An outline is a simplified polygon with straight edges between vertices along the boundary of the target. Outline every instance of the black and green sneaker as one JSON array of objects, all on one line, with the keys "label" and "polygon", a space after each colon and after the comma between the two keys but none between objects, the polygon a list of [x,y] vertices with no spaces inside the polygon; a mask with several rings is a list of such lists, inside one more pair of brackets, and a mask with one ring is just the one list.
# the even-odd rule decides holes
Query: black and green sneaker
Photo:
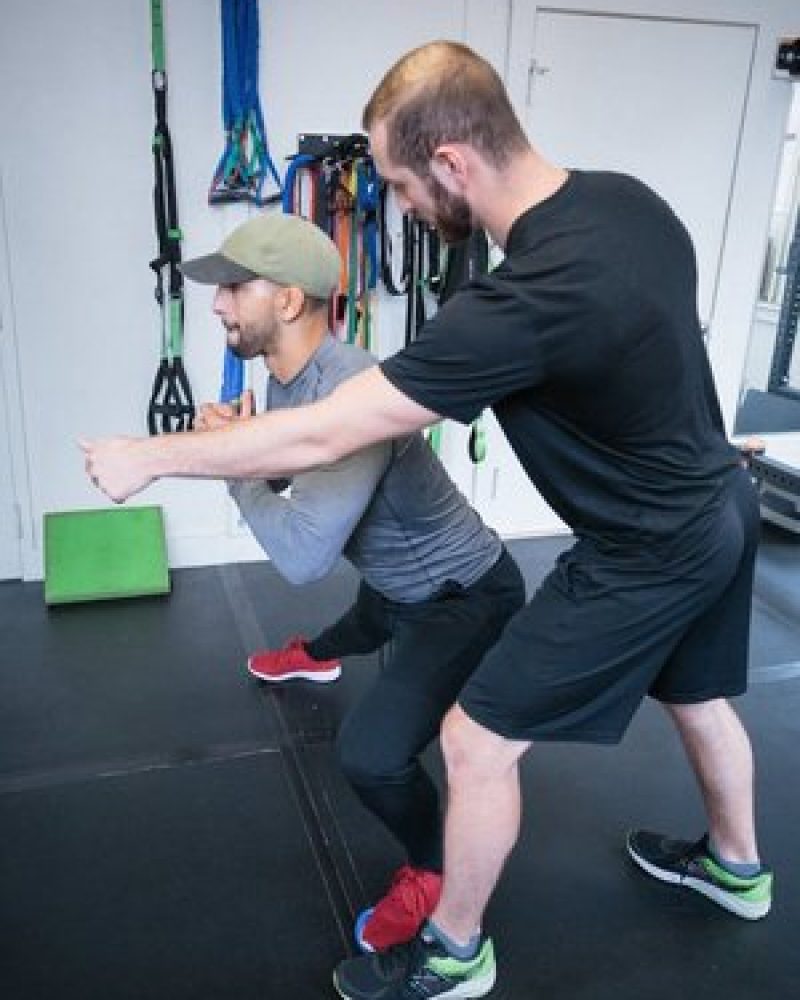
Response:
[{"label": "black and green sneaker", "polygon": [[707,834],[697,843],[670,839],[660,834],[643,831],[632,831],[627,837],[627,850],[634,862],[652,876],[662,881],[687,887],[704,895],[722,907],[744,919],[756,920],[766,916],[771,906],[773,874],[765,868],[752,877],[740,877],[723,868],[709,853]]},{"label": "black and green sneaker", "polygon": [[468,1000],[485,996],[494,986],[496,971],[493,946],[490,938],[484,938],[476,957],[463,961],[452,957],[437,943],[422,934],[407,944],[397,946],[381,953],[368,954],[345,960],[336,968],[333,978],[334,986],[344,1000],[427,1000],[431,998],[448,998]]}]

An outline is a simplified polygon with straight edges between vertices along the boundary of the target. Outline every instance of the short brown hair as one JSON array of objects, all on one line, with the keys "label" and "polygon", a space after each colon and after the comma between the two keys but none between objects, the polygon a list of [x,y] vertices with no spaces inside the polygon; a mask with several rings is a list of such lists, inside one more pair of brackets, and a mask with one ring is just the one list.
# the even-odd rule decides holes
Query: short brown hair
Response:
[{"label": "short brown hair", "polygon": [[393,162],[408,167],[422,176],[428,173],[430,160],[438,146],[445,142],[462,142],[471,145],[496,167],[506,166],[512,154],[528,149],[528,141],[512,106],[502,81],[492,66],[468,47],[455,42],[437,41],[422,46],[407,53],[388,71],[372,95],[363,112],[362,127],[369,132],[378,121],[385,121],[387,129],[387,151]]}]

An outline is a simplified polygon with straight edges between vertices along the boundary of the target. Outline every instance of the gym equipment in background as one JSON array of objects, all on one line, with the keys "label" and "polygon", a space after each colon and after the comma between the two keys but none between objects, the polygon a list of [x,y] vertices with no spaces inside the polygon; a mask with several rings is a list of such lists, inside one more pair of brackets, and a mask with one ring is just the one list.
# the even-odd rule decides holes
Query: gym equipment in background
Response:
[{"label": "gym equipment in background", "polygon": [[[154,380],[147,417],[148,429],[151,435],[192,429],[195,411],[192,393],[182,360],[184,319],[183,277],[179,269],[181,257],[180,243],[182,236],[178,221],[177,200],[171,139],[167,123],[167,79],[165,65],[164,30],[162,0],[150,0],[152,39],[152,77],[155,111],[155,126],[152,145],[154,169],[154,206],[159,255],[149,263],[156,276],[155,297],[159,307],[161,323],[161,357]],[[167,287],[165,295],[165,271],[167,275]]]},{"label": "gym equipment in background", "polygon": [[[283,185],[271,156],[259,95],[259,21],[257,0],[220,0],[223,69],[222,96],[225,146],[214,173],[208,196],[209,204],[242,201],[249,201],[259,206],[281,201]],[[265,198],[262,193],[268,175],[274,182],[277,192]]]}]

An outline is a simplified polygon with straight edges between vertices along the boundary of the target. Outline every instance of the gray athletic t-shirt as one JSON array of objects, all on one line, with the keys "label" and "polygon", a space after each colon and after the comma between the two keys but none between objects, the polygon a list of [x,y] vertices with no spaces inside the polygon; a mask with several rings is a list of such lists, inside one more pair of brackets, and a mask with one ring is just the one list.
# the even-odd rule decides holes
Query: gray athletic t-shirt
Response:
[{"label": "gray athletic t-shirt", "polygon": [[[280,485],[263,480],[230,481],[229,489],[250,529],[283,576],[298,584],[321,578],[329,572],[340,555],[344,555],[370,585],[390,599],[404,603],[426,600],[449,580],[468,587],[493,566],[502,551],[497,534],[487,527],[460,492],[420,433],[389,442],[380,443],[330,465],[296,475],[283,493],[275,492]],[[273,376],[268,382],[266,408],[272,410],[294,407],[328,396],[340,382],[377,363],[369,353],[328,336],[298,375],[284,386]]]}]

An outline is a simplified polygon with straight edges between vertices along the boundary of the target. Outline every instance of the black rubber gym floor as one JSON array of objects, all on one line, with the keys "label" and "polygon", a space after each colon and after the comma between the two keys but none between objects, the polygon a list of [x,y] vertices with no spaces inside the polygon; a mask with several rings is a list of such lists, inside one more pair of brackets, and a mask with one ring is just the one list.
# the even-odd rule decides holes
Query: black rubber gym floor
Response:
[{"label": "black rubber gym floor", "polygon": [[[353,915],[376,896],[400,859],[397,848],[355,799],[336,769],[331,746],[339,719],[380,666],[378,657],[352,658],[336,685],[265,688],[242,669],[246,650],[316,630],[345,608],[355,591],[355,575],[344,566],[322,583],[298,590],[284,583],[267,563],[174,571],[170,597],[45,608],[40,584],[0,583],[3,653],[0,671],[0,996],[5,1000],[299,1000],[334,997],[330,970],[350,950]],[[738,703],[758,753],[760,827],[763,851],[777,873],[773,913],[755,925],[728,915],[699,896],[650,880],[628,861],[622,845],[627,827],[643,825],[693,837],[703,831],[700,804],[675,739],[657,706],[645,704],[620,747],[546,746],[534,749],[523,764],[525,812],[521,837],[486,917],[499,957],[498,1000],[744,1000],[800,997],[800,882],[796,848],[800,811],[796,776],[800,727],[800,539],[765,528],[753,616],[751,692]],[[531,587],[541,578],[566,540],[546,539],[511,544]],[[436,747],[429,761],[441,777]]]}]

